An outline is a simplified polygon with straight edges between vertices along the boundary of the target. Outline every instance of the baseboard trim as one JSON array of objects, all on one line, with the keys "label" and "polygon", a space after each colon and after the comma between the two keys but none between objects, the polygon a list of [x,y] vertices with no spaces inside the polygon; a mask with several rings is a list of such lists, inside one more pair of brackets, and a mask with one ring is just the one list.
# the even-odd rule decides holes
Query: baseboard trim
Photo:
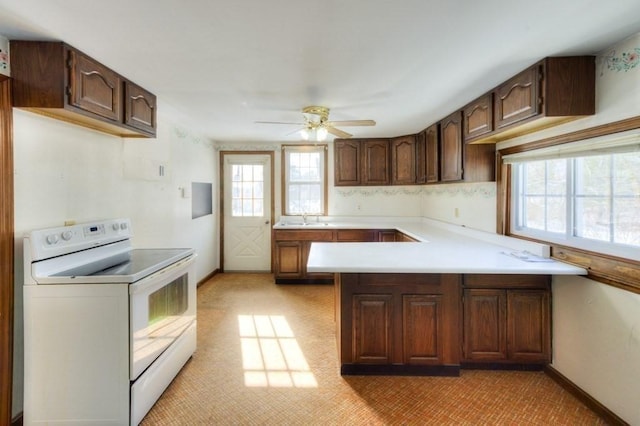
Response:
[{"label": "baseboard trim", "polygon": [[630,425],[614,413],[563,375],[551,366],[547,365],[543,371],[563,388],[574,396],[597,414],[610,425],[628,426]]},{"label": "baseboard trim", "polygon": [[11,426],[23,426],[23,412],[19,412],[11,421]]},{"label": "baseboard trim", "polygon": [[199,287],[207,281],[213,277],[221,271],[219,270],[221,269],[217,268],[207,275],[197,283],[197,287]]}]

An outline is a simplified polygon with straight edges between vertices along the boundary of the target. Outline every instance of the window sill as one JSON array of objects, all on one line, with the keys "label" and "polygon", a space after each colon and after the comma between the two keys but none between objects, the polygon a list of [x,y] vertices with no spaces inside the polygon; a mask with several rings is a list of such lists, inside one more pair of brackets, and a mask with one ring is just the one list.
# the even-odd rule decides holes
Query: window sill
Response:
[{"label": "window sill", "polygon": [[551,246],[551,257],[559,261],[581,267],[587,269],[588,273],[587,278],[631,292],[640,294],[640,261],[620,258],[613,256],[570,247],[518,235],[511,234],[510,236],[516,238],[547,244]]}]

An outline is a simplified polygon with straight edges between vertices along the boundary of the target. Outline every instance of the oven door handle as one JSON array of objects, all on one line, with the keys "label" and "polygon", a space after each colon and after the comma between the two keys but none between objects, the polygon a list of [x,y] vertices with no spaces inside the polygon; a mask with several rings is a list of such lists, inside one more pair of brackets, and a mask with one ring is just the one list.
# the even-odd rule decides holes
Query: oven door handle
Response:
[{"label": "oven door handle", "polygon": [[185,273],[190,266],[195,262],[196,255],[193,254],[158,271],[149,276],[142,279],[134,283],[129,286],[129,294],[131,295],[143,293],[150,293],[164,286],[169,282]]}]

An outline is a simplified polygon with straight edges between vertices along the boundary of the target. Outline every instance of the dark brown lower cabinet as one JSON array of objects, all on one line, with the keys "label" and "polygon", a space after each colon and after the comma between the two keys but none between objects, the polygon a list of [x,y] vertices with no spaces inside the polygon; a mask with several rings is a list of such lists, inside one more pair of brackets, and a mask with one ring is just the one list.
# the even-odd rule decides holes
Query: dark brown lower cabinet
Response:
[{"label": "dark brown lower cabinet", "polygon": [[548,290],[508,290],[507,295],[507,350],[509,360],[525,362],[550,362],[550,295]]},{"label": "dark brown lower cabinet", "polygon": [[503,360],[507,359],[506,320],[506,294],[505,290],[481,289],[465,289],[464,294],[464,334],[464,358],[472,360]]},{"label": "dark brown lower cabinet", "polygon": [[[469,363],[530,364],[547,364],[551,359],[550,299],[549,276],[528,276],[492,275],[480,276],[465,276],[465,286],[478,288],[465,288],[463,292],[463,361]],[[491,285],[495,288],[483,288]]]},{"label": "dark brown lower cabinet", "polygon": [[304,274],[303,263],[303,242],[299,241],[280,241],[275,244],[275,256],[277,260],[277,266],[278,276],[282,278],[302,278]]},{"label": "dark brown lower cabinet", "polygon": [[455,274],[342,273],[336,275],[336,333],[342,374],[371,374],[458,375],[461,368],[539,369],[551,360],[550,304],[550,277],[537,275]]},{"label": "dark brown lower cabinet", "polygon": [[403,295],[403,352],[404,364],[422,365],[433,364],[437,365],[443,363],[443,349],[440,337],[444,335],[444,321],[442,313],[442,295]]},{"label": "dark brown lower cabinet", "polygon": [[273,232],[272,262],[276,283],[281,284],[321,283],[328,284],[333,283],[334,273],[317,273],[307,272],[306,267],[312,242],[399,242],[416,241],[415,239],[394,229],[375,229],[301,230],[297,229],[283,230],[279,229]]},{"label": "dark brown lower cabinet", "polygon": [[353,348],[354,363],[377,363],[388,364],[391,359],[391,343],[390,339],[393,310],[393,296],[389,294],[358,294],[353,296],[353,333],[354,337]]},{"label": "dark brown lower cabinet", "polygon": [[336,312],[337,332],[342,374],[385,374],[448,375],[455,376],[459,374],[459,325],[460,275],[450,274],[339,274],[336,291],[339,296]]}]

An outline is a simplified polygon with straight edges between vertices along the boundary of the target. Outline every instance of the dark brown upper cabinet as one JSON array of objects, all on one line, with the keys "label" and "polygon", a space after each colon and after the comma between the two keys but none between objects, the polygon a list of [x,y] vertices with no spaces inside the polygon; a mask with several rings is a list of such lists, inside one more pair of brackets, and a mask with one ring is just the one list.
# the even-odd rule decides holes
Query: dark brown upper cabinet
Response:
[{"label": "dark brown upper cabinet", "polygon": [[388,185],[390,181],[389,176],[389,139],[370,139],[368,140],[363,140],[361,148],[362,155],[361,160],[362,170],[362,185]]},{"label": "dark brown upper cabinet", "polygon": [[449,182],[464,181],[468,182],[495,181],[495,144],[465,145],[462,141],[462,111],[457,111],[440,121],[440,182]]},{"label": "dark brown upper cabinet", "polygon": [[117,123],[122,121],[122,104],[123,82],[118,74],[87,56],[70,48],[64,48],[68,61],[69,82],[68,91],[68,103],[81,111],[90,113]]},{"label": "dark brown upper cabinet", "polygon": [[[466,143],[493,143],[529,133],[583,116],[595,114],[595,56],[577,56],[575,57],[548,57],[521,72],[464,108],[465,124],[465,131],[464,135]],[[488,96],[493,96],[493,109],[487,107]]]},{"label": "dark brown upper cabinet", "polygon": [[452,181],[458,181],[462,180],[463,173],[462,164],[462,119],[460,111],[457,111],[440,121],[440,133],[441,147],[440,151],[441,181],[445,182]]},{"label": "dark brown upper cabinet", "polygon": [[156,137],[156,99],[154,95],[141,88],[102,64],[74,48],[62,42],[18,41],[10,41],[12,81],[13,107],[22,108],[96,130],[123,137]]},{"label": "dark brown upper cabinet", "polygon": [[438,124],[436,123],[427,128],[424,132],[425,134],[425,163],[426,183],[437,183],[439,179],[440,162],[439,155],[439,133]]},{"label": "dark brown upper cabinet", "polygon": [[130,127],[150,135],[154,135],[157,127],[156,118],[156,113],[157,109],[156,102],[156,96],[139,86],[129,81],[125,81],[124,86],[124,124]]},{"label": "dark brown upper cabinet", "polygon": [[391,139],[390,143],[391,153],[391,185],[408,185],[415,184],[417,180],[417,174],[416,147],[417,145],[416,136],[411,135]]},{"label": "dark brown upper cabinet", "polygon": [[466,106],[463,110],[463,136],[465,141],[469,141],[492,132],[494,128],[493,119],[493,93],[488,93],[477,99]]},{"label": "dark brown upper cabinet", "polygon": [[390,151],[389,139],[336,139],[334,142],[334,166],[335,186],[388,185],[390,181],[389,175]]},{"label": "dark brown upper cabinet", "polygon": [[336,139],[334,142],[334,182],[335,186],[356,186],[361,185],[360,160],[361,145],[359,140],[340,140]]}]

